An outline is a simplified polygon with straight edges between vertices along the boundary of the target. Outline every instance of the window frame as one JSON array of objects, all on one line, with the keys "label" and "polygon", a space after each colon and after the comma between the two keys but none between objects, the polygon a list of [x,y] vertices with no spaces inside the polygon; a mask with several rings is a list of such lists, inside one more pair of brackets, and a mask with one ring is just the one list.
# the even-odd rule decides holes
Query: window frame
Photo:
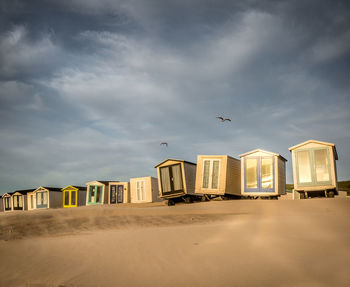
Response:
[{"label": "window frame", "polygon": [[[203,158],[202,171],[201,188],[205,190],[219,190],[220,188],[220,182],[221,168],[221,164],[222,160],[218,158]],[[218,161],[219,162],[218,173],[218,180],[217,187],[215,188],[212,187],[213,179],[213,173],[214,161]],[[208,183],[208,187],[204,187],[203,185],[204,181],[205,163],[205,161],[209,161],[209,170],[208,179],[209,177]]]}]

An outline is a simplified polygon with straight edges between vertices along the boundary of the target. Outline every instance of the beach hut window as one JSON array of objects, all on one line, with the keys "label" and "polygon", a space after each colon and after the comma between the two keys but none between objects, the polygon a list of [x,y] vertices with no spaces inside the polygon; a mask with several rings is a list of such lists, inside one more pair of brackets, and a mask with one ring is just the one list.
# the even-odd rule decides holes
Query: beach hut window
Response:
[{"label": "beach hut window", "polygon": [[273,186],[273,180],[272,182],[273,177],[273,173],[272,158],[262,158],[261,163],[261,174],[262,188],[272,188]]},{"label": "beach hut window", "polygon": [[330,180],[330,178],[328,166],[328,160],[327,151],[326,149],[323,149],[314,151],[315,161],[316,178],[317,182],[325,182]]},{"label": "beach hut window", "polygon": [[266,156],[259,156],[257,157],[249,157],[245,159],[245,186],[248,192],[274,192],[274,161],[273,157]]},{"label": "beach hut window", "polygon": [[65,203],[63,203],[67,206],[69,206],[69,191],[66,191],[64,192],[65,196]]},{"label": "beach hut window", "polygon": [[37,207],[47,207],[48,199],[48,194],[45,190],[44,192],[37,192],[37,198],[36,196],[37,202]]},{"label": "beach hut window", "polygon": [[90,186],[89,193],[89,202],[94,203],[95,201],[95,186]]},{"label": "beach hut window", "polygon": [[72,190],[74,191],[71,191],[71,205],[74,205],[72,206],[76,205],[76,191]]},{"label": "beach hut window", "polygon": [[161,180],[161,182],[163,193],[173,193],[182,191],[183,189],[182,177],[181,166],[180,164],[174,164],[176,165],[168,166],[160,168]]},{"label": "beach hut window", "polygon": [[203,173],[203,179],[202,186],[203,188],[218,189],[219,171],[220,164],[220,160],[204,160]]},{"label": "beach hut window", "polygon": [[299,151],[298,153],[297,151],[297,156],[299,172],[299,182],[302,183],[311,183],[312,181],[311,172],[310,155],[309,151]]},{"label": "beach hut window", "polygon": [[246,182],[247,188],[257,188],[258,185],[257,180],[257,159],[249,159],[249,157],[246,161]]},{"label": "beach hut window", "polygon": [[145,188],[145,181],[137,181],[136,184],[136,197],[137,201],[144,201],[146,199]]},{"label": "beach hut window", "polygon": [[5,210],[10,210],[11,208],[10,201],[10,197],[6,197],[4,198],[5,200]]},{"label": "beach hut window", "polygon": [[331,183],[329,154],[327,149],[311,149],[307,150],[303,150],[297,151],[296,155],[297,161],[297,173],[298,183],[303,185],[327,184]]},{"label": "beach hut window", "polygon": [[96,202],[100,202],[101,200],[102,186],[97,186],[96,197]]}]

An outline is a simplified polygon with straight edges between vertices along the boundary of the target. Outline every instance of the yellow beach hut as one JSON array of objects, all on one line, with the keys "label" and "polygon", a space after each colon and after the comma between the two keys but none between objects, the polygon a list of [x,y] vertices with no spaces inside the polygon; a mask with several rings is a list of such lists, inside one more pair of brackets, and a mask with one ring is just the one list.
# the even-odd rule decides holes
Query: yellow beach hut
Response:
[{"label": "yellow beach hut", "polygon": [[85,206],[86,204],[86,187],[70,185],[62,189],[62,194],[63,208],[67,208],[81,206]]}]

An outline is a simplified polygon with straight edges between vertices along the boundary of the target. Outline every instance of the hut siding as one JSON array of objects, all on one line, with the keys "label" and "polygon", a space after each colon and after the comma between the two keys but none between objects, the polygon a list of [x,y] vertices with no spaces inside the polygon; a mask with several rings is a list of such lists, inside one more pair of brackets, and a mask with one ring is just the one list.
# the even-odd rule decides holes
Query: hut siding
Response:
[{"label": "hut siding", "polygon": [[84,206],[86,202],[86,190],[83,190],[79,189],[78,192],[78,206]]},{"label": "hut siding", "polygon": [[63,205],[62,196],[62,192],[54,191],[49,191],[48,193],[49,199],[49,203],[48,208],[61,208]]},{"label": "hut siding", "polygon": [[241,184],[240,180],[241,174],[241,161],[237,159],[228,156],[227,159],[226,183],[226,192],[227,194],[240,195],[241,193]]},{"label": "hut siding", "polygon": [[187,162],[182,162],[184,178],[183,176],[183,184],[185,188],[185,192],[188,194],[194,194],[195,192],[195,188],[196,170],[196,165],[185,163]]},{"label": "hut siding", "polygon": [[[338,189],[336,163],[333,147],[329,145],[327,145],[320,143],[316,143],[312,142],[301,146],[292,150],[293,170],[293,175],[294,189],[301,191],[315,191],[331,189]],[[297,160],[296,156],[298,151],[303,150],[317,149],[320,148],[324,148],[328,149],[330,169],[331,180],[331,184],[306,186],[298,184],[298,173],[296,164]]]},{"label": "hut siding", "polygon": [[159,196],[158,182],[157,178],[151,177],[151,181],[152,197],[152,202],[162,201],[161,200]]}]

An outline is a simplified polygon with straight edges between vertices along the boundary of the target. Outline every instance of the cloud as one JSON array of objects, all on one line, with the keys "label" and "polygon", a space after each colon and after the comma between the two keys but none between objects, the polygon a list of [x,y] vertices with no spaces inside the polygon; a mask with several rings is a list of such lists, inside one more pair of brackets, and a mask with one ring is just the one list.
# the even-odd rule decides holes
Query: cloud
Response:
[{"label": "cloud", "polygon": [[41,76],[50,70],[54,64],[57,64],[62,55],[59,48],[53,43],[52,39],[53,35],[49,34],[45,34],[39,39],[35,41],[31,41],[27,28],[23,25],[15,26],[10,30],[0,36],[0,60],[1,64],[0,69],[0,78],[8,80],[15,80],[20,78],[33,77],[37,75]]}]

